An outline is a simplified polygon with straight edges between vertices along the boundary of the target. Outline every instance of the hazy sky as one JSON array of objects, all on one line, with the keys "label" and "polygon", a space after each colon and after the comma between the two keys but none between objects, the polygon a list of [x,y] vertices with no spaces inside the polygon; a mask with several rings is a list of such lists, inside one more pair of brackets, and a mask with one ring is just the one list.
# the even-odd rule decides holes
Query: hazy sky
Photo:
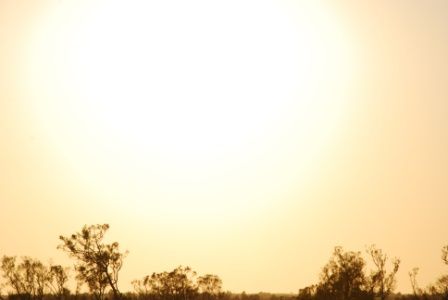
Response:
[{"label": "hazy sky", "polygon": [[442,246],[448,244],[448,1],[236,1],[214,2],[52,1],[25,1],[0,0],[0,255],[28,255],[70,265],[65,254],[56,249],[59,235],[72,233],[85,224],[110,223],[108,236],[130,252],[122,271],[121,288],[130,290],[130,281],[150,273],[171,270],[182,263],[201,273],[215,273],[223,279],[225,290],[239,291],[293,292],[318,280],[318,274],[336,246],[362,251],[373,242],[391,256],[401,257],[398,291],[410,291],[407,273],[415,266],[420,267],[420,280],[423,287],[447,271],[440,258]]}]

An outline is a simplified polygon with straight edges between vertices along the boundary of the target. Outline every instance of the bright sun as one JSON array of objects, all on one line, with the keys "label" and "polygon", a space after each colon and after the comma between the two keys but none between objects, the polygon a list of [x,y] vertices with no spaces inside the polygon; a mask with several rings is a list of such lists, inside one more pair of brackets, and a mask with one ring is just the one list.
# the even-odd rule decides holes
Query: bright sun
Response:
[{"label": "bright sun", "polygon": [[193,212],[199,215],[216,210],[227,215],[268,206],[297,184],[309,171],[315,158],[334,133],[347,107],[344,90],[352,75],[350,45],[329,12],[313,2],[307,4],[267,1],[176,1],[175,5],[171,1],[89,2],[61,3],[45,17],[33,36],[26,66],[32,112],[62,158],[74,168],[81,178],[105,194],[105,198],[123,199],[123,204],[134,201],[139,210]]}]

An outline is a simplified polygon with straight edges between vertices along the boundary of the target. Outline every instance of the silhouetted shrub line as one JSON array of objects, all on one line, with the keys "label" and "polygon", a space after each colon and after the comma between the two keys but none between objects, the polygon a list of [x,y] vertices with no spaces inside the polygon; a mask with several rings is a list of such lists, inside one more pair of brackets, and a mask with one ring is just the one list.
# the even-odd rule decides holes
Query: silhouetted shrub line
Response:
[{"label": "silhouetted shrub line", "polygon": [[[362,300],[448,300],[448,275],[440,276],[434,283],[425,288],[419,287],[417,280],[418,268],[414,268],[408,273],[413,293],[408,295],[394,294],[396,286],[396,275],[400,266],[400,261],[397,257],[388,261],[388,256],[374,245],[367,247],[366,252],[372,263],[373,269],[366,273],[366,262],[360,252],[346,251],[341,247],[335,247],[330,259],[321,270],[318,283],[300,289],[297,295],[261,293],[254,294],[223,292],[222,281],[216,274],[199,275],[189,267],[180,266],[169,272],[154,273],[145,276],[141,279],[132,281],[134,292],[121,293],[118,284],[120,271],[127,253],[119,251],[119,242],[106,243],[102,240],[109,227],[108,223],[89,226],[85,225],[79,232],[66,236],[60,236],[61,243],[57,248],[66,252],[75,262],[73,270],[75,271],[76,290],[72,292],[67,286],[69,279],[70,268],[51,264],[47,265],[36,259],[28,257],[2,256],[1,267],[3,282],[0,282],[0,300],[145,300]],[[442,262],[448,266],[448,245],[442,248]],[[88,293],[81,292],[83,287],[88,289]],[[7,295],[3,294],[6,288]]]}]

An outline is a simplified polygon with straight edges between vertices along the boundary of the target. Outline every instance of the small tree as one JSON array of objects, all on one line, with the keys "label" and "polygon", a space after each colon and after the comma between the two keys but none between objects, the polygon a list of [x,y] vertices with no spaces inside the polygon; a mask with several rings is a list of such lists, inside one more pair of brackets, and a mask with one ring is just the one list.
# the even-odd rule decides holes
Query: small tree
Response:
[{"label": "small tree", "polygon": [[116,242],[109,244],[103,242],[104,235],[109,228],[108,224],[98,225],[84,226],[81,231],[66,237],[60,236],[62,243],[58,248],[68,252],[70,256],[76,259],[75,269],[77,272],[77,279],[85,283],[98,300],[104,299],[105,293],[108,286],[111,290],[115,299],[122,298],[118,288],[118,274],[122,267],[124,258],[127,254],[119,252],[119,244]]},{"label": "small tree", "polygon": [[[443,300],[448,300],[448,275],[442,275],[442,276],[438,278],[436,282],[432,287],[433,293],[440,295]],[[447,245],[442,248],[442,255],[441,257],[443,262],[447,265],[448,265],[448,245]]]},{"label": "small tree", "polygon": [[414,267],[408,274],[409,276],[412,289],[413,293],[415,299],[419,299],[423,294],[424,291],[420,288],[417,281],[417,277],[419,269],[420,268]]},{"label": "small tree", "polygon": [[141,280],[134,280],[132,283],[135,290],[141,298],[145,299],[168,300],[185,300],[194,299],[197,294],[198,289],[195,283],[196,272],[189,267],[184,267],[180,266],[170,272],[154,273],[151,275],[146,276]]},{"label": "small tree", "polygon": [[197,285],[198,289],[206,299],[212,299],[217,297],[222,291],[222,280],[216,275],[211,274],[208,274],[198,277],[197,281]]},{"label": "small tree", "polygon": [[392,262],[393,267],[391,272],[387,274],[386,266],[387,258],[388,258],[386,254],[383,254],[382,250],[375,247],[375,245],[371,245],[367,250],[367,252],[370,256],[376,268],[371,274],[369,278],[369,292],[374,296],[378,296],[382,300],[386,299],[388,297],[395,287],[396,281],[395,277],[400,265],[400,260],[396,258],[393,259]]},{"label": "small tree", "polygon": [[15,293],[17,295],[24,299],[34,299],[39,300],[43,299],[49,279],[49,271],[47,267],[38,260],[27,257],[23,257],[21,263],[16,264],[16,256],[3,256],[1,263],[1,268],[3,272],[3,277],[7,280],[7,284]]},{"label": "small tree", "polygon": [[150,276],[146,276],[141,280],[137,279],[132,281],[131,284],[133,285],[135,293],[136,293],[139,298],[143,299],[147,299],[150,297],[152,290],[151,292],[151,287],[149,283],[149,282],[151,279],[151,277]]},{"label": "small tree", "polygon": [[196,276],[196,272],[189,267],[184,267],[180,266],[170,272],[165,272],[161,273],[156,276],[158,282],[158,286],[157,293],[163,295],[163,299],[169,299],[184,300],[193,299],[197,293],[197,289],[194,282]]},{"label": "small tree", "polygon": [[438,297],[436,299],[448,300],[448,275],[444,275],[440,277],[439,277],[436,282],[428,287],[429,293],[430,295]]},{"label": "small tree", "polygon": [[68,280],[68,276],[67,274],[68,270],[60,265],[52,265],[50,266],[48,286],[51,291],[57,298],[61,300],[62,299],[66,296],[70,294],[70,292],[65,286]]},{"label": "small tree", "polygon": [[45,293],[45,289],[47,285],[49,278],[49,271],[47,267],[43,265],[40,261],[27,257],[25,257],[19,267],[24,275],[25,289],[26,293],[31,294],[34,299],[42,299]]},{"label": "small tree", "polygon": [[353,251],[344,252],[342,247],[335,247],[333,254],[329,262],[324,267],[321,273],[321,277],[320,282],[317,288],[316,295],[319,298],[327,299],[346,300],[359,298],[363,292],[363,287],[365,282],[365,278],[363,270],[365,263],[364,259],[361,256],[360,252],[351,252]]},{"label": "small tree", "polygon": [[1,267],[3,274],[3,278],[5,278],[7,282],[5,283],[8,285],[13,289],[17,295],[23,294],[24,290],[24,289],[21,276],[16,266],[16,257],[14,256],[6,256],[6,255],[2,257],[1,266]]}]

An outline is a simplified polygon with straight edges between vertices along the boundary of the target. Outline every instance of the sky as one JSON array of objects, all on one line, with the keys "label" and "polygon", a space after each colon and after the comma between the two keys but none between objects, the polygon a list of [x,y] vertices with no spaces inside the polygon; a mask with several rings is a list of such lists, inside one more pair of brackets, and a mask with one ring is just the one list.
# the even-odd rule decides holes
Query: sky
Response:
[{"label": "sky", "polygon": [[131,290],[130,281],[151,273],[171,270],[180,265],[189,265],[200,274],[212,273],[222,277],[224,289],[236,292],[294,292],[314,282],[336,246],[365,253],[366,246],[375,244],[390,256],[401,258],[397,291],[411,292],[407,273],[414,267],[420,267],[419,280],[424,287],[448,270],[440,258],[442,247],[447,244],[448,178],[448,7],[447,1],[260,1],[192,2],[86,1],[50,0],[34,1],[2,0],[0,6],[0,255],[27,255],[68,265],[72,263],[57,247],[58,237],[78,231],[85,224],[110,223],[107,241],[119,241],[122,250],[129,250],[120,278],[120,289]]}]

